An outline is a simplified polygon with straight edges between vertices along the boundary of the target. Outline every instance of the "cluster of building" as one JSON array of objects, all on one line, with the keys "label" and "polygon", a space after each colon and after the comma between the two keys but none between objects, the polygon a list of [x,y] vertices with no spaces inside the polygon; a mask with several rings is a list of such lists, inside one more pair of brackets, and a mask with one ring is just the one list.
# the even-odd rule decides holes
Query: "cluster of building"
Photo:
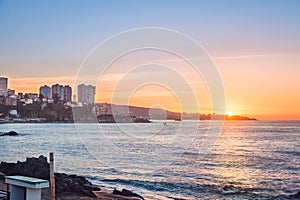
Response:
[{"label": "cluster of building", "polygon": [[41,97],[49,100],[50,99],[60,101],[65,103],[72,102],[72,89],[69,85],[65,85],[65,86],[58,84],[54,84],[56,85],[52,85],[51,89],[49,86],[45,85],[40,87],[40,93]]},{"label": "cluster of building", "polygon": [[79,105],[83,105],[94,104],[95,102],[96,86],[82,84],[78,86],[78,101],[76,101],[76,95],[73,95],[73,101],[72,98],[72,88],[68,85],[62,86],[64,85],[56,84],[50,87],[46,85],[40,87],[39,94],[33,93],[24,93],[26,94],[21,93],[15,94],[15,90],[8,89],[8,78],[4,77],[0,77],[0,103],[10,106],[16,106],[18,101],[22,102],[25,104],[31,104],[36,101],[41,101],[50,103],[54,103],[61,102],[70,105],[74,104]]}]

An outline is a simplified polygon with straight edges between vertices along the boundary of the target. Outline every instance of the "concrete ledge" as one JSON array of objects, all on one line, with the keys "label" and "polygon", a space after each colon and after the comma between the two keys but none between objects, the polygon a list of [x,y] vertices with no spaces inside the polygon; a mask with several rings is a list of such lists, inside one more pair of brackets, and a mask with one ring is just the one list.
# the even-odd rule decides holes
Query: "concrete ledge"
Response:
[{"label": "concrete ledge", "polygon": [[49,187],[49,181],[47,180],[40,179],[28,177],[22,176],[5,176],[5,183],[7,184],[14,185],[27,188],[36,189],[46,188]]}]

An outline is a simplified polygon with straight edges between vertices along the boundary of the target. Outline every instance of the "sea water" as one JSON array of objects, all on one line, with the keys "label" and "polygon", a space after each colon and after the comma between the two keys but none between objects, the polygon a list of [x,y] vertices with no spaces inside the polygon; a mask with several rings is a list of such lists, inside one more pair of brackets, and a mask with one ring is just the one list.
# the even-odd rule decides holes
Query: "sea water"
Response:
[{"label": "sea water", "polygon": [[[0,160],[10,162],[23,161],[27,157],[36,157],[54,152],[55,158],[55,171],[86,176],[94,183],[109,188],[126,188],[152,199],[283,199],[289,195],[294,194],[300,190],[300,121],[226,121],[221,129],[214,129],[211,121],[183,121],[179,122],[171,121],[155,121],[148,124],[61,124],[57,123],[49,124],[0,124],[0,132],[17,131],[20,136],[8,136],[0,137]],[[232,185],[243,192],[239,194],[224,194],[222,188],[226,185]],[[208,130],[216,130],[210,138]]]}]

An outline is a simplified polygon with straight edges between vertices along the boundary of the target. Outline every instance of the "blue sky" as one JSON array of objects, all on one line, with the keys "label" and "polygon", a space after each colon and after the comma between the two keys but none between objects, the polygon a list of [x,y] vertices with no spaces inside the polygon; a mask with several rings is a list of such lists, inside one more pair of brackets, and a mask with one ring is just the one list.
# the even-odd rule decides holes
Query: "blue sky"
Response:
[{"label": "blue sky", "polygon": [[110,1],[92,0],[72,1],[68,0],[62,1],[27,1],[1,0],[0,5],[0,24],[1,30],[0,45],[0,60],[1,68],[8,68],[2,72],[15,77],[34,75],[32,76],[43,76],[53,74],[46,69],[50,66],[58,69],[65,68],[62,73],[66,74],[69,70],[74,71],[92,48],[98,43],[112,35],[128,29],[148,26],[171,28],[184,33],[194,38],[205,47],[212,56],[230,56],[254,54],[266,54],[270,53],[291,54],[299,51],[300,28],[299,24],[300,14],[300,1],[294,0],[229,0],[187,1],[166,0],[162,1],[134,1],[130,0],[124,1]]}]

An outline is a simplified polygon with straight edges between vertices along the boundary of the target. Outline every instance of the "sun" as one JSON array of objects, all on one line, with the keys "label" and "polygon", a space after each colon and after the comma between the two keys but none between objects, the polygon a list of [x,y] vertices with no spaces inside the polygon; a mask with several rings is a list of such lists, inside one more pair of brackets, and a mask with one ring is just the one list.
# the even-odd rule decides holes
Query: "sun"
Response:
[{"label": "sun", "polygon": [[232,116],[234,114],[231,112],[227,112],[228,117],[229,116]]}]

